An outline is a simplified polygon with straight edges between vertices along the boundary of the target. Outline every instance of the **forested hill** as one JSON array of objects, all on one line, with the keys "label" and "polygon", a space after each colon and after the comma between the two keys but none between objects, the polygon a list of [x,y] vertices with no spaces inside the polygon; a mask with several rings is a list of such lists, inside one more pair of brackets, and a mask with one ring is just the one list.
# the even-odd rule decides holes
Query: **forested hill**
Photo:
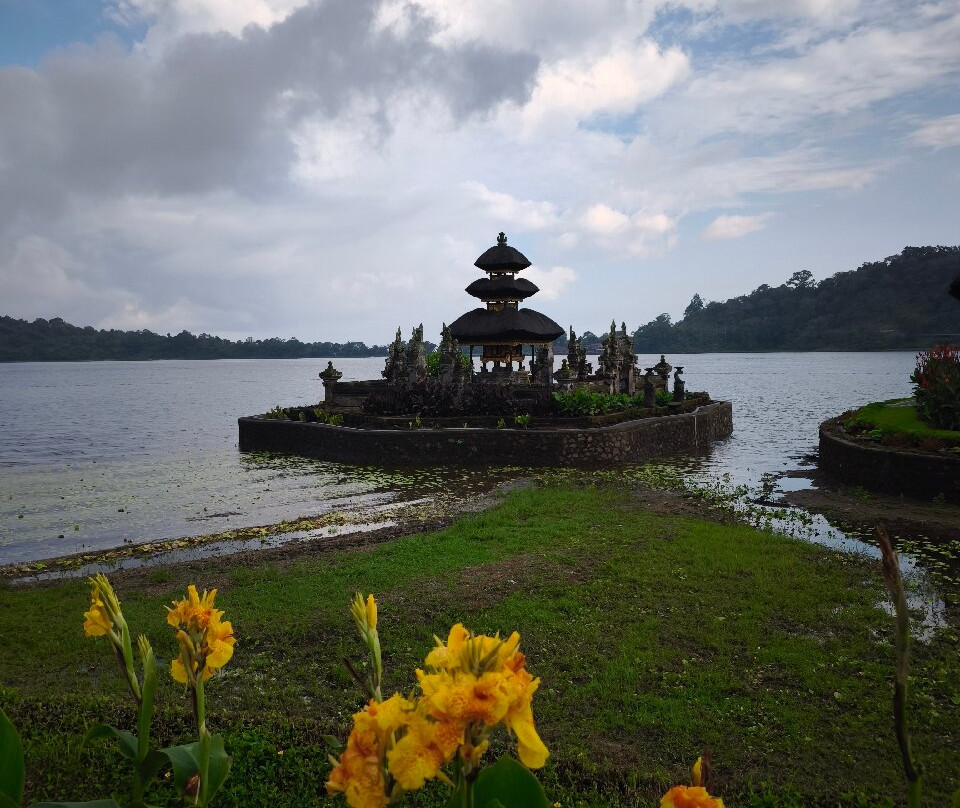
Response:
[{"label": "forested hill", "polygon": [[207,334],[194,335],[186,330],[174,336],[157,334],[148,330],[140,331],[98,330],[88,326],[83,328],[71,325],[59,318],[29,322],[0,315],[0,362],[24,361],[135,360],[179,359],[352,357],[387,356],[388,347],[375,345],[369,347],[362,342],[335,343],[327,342],[304,343],[296,339],[273,338],[262,340],[231,341]]},{"label": "forested hill", "polygon": [[921,349],[941,341],[960,342],[960,302],[948,293],[951,282],[960,275],[960,247],[905,247],[901,254],[817,281],[809,271],[799,271],[778,288],[762,285],[749,294],[721,302],[705,303],[695,294],[682,319],[674,324],[666,313],[636,330],[634,340],[639,353],[667,352],[784,351]]}]

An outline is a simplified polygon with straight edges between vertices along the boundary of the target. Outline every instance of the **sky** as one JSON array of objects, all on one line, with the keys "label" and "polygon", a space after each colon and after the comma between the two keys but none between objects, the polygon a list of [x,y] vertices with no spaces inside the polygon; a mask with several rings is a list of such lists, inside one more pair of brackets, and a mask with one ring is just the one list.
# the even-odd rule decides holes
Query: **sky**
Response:
[{"label": "sky", "polygon": [[522,274],[542,290],[526,303],[566,326],[601,333],[613,319],[633,330],[664,312],[679,320],[695,292],[705,301],[729,299],[808,269],[818,280],[915,246],[960,243],[960,0],[279,0],[0,0],[0,313],[26,319],[60,317],[76,325],[160,332],[384,343],[422,322],[428,339],[438,342],[441,326],[480,304],[462,290],[482,274],[472,264],[501,231],[534,265]]}]

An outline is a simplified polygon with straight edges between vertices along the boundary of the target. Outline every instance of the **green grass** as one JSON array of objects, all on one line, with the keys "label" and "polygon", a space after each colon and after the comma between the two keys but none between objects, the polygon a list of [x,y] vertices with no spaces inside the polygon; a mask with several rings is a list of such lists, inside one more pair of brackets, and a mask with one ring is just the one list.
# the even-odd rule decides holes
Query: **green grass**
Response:
[{"label": "green grass", "polygon": [[[446,530],[291,564],[248,566],[222,559],[115,582],[129,624],[151,637],[164,671],[175,648],[162,608],[191,582],[220,589],[216,602],[233,622],[238,640],[234,659],[208,688],[209,724],[225,735],[235,768],[217,804],[243,806],[325,804],[326,732],[345,737],[360,699],[340,660],[362,655],[346,606],[355,589],[378,595],[387,693],[413,688],[413,669],[456,620],[481,633],[520,631],[529,669],[542,680],[533,711],[552,756],[541,776],[551,799],[565,806],[654,806],[670,783],[687,782],[689,764],[707,747],[713,753],[718,791],[730,806],[882,805],[905,794],[890,714],[894,666],[891,618],[879,607],[886,596],[874,564],[741,526],[645,513],[635,507],[628,489],[551,488],[514,492],[495,510],[463,518]],[[78,751],[86,726],[102,719],[131,727],[132,715],[114,660],[102,641],[84,640],[80,627],[89,592],[82,582],[0,591],[1,704],[25,736],[29,799],[88,799],[125,791],[119,759],[106,744]],[[960,783],[960,665],[956,645],[957,615],[949,614],[952,626],[913,648],[911,706],[915,753],[926,764],[929,805],[941,804]],[[161,743],[190,739],[188,710],[180,688],[163,675],[156,734]],[[439,787],[418,795],[416,805],[442,805]],[[157,804],[177,804],[168,786],[154,798]]]},{"label": "green grass", "polygon": [[960,432],[934,428],[920,418],[911,403],[912,399],[900,399],[869,404],[859,409],[853,419],[860,424],[875,428],[886,434],[901,434],[920,439],[926,438],[942,440],[948,443],[960,445]]}]

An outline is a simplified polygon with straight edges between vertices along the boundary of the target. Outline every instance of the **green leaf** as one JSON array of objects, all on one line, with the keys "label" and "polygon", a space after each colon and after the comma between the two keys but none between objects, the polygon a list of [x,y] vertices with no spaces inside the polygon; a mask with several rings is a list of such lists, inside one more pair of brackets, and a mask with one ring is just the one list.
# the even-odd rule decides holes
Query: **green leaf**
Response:
[{"label": "green leaf", "polygon": [[210,737],[210,743],[206,785],[201,784],[205,800],[205,804],[209,804],[228,776],[233,759],[225,751],[223,737],[217,733]]},{"label": "green leaf", "polygon": [[24,764],[22,744],[18,733],[1,708],[0,710],[0,807],[4,798],[8,799],[14,806],[18,806],[22,798],[24,783]]},{"label": "green leaf", "polygon": [[140,762],[137,766],[141,784],[145,787],[168,762],[169,757],[157,750],[149,750],[144,760]]},{"label": "green leaf", "polygon": [[326,735],[322,735],[321,738],[329,747],[335,751],[339,751],[344,748],[344,744],[339,739],[332,735],[328,734]]},{"label": "green leaf", "polygon": [[96,724],[88,731],[81,744],[81,749],[90,741],[102,738],[114,738],[118,740],[121,754],[131,760],[136,761],[138,753],[138,738],[126,730],[119,730],[111,726],[103,724]]},{"label": "green leaf", "polygon": [[199,745],[197,741],[189,744],[158,750],[161,754],[165,755],[173,767],[174,781],[178,791],[182,793],[185,789],[187,781],[191,776],[199,772],[200,768],[199,755]]},{"label": "green leaf", "polygon": [[29,808],[121,808],[117,802],[112,799],[97,800],[82,802],[51,802],[33,803]]},{"label": "green leaf", "polygon": [[7,795],[1,792],[0,793],[0,808],[20,808],[19,802],[15,802]]},{"label": "green leaf", "polygon": [[475,805],[490,808],[499,804],[503,808],[551,808],[542,787],[531,771],[512,758],[505,756],[496,763],[482,771],[473,785]]}]

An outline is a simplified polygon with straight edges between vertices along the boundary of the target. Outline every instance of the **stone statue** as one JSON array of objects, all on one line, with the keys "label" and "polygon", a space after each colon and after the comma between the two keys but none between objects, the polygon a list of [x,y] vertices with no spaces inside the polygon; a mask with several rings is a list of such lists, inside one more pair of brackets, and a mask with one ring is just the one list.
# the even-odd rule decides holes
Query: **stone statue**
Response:
[{"label": "stone statue", "polygon": [[673,402],[681,402],[684,400],[685,392],[685,381],[680,377],[683,370],[683,366],[676,366],[674,375],[674,379]]}]

